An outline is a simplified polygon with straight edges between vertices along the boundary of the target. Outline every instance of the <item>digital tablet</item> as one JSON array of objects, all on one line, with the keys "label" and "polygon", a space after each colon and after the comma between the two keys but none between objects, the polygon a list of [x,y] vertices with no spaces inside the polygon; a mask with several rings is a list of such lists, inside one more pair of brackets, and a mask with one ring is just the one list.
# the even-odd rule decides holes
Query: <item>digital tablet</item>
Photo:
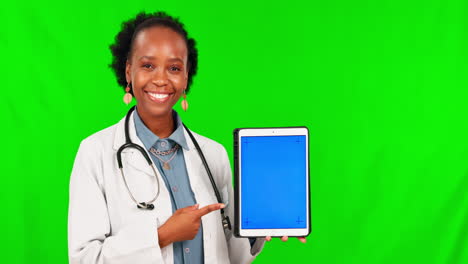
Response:
[{"label": "digital tablet", "polygon": [[238,237],[262,237],[269,236],[276,237],[285,236],[300,237],[307,236],[311,231],[310,220],[309,153],[309,136],[307,127],[284,127],[282,128],[240,128],[234,130],[235,200],[234,234]]}]

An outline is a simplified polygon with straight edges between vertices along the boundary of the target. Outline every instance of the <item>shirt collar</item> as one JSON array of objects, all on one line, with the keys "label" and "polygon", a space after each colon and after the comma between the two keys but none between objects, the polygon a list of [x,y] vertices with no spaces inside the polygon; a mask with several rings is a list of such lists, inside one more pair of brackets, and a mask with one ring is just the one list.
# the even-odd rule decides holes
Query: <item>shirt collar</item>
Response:
[{"label": "shirt collar", "polygon": [[[160,138],[151,131],[143,122],[140,117],[135,107],[134,115],[134,119],[135,127],[137,135],[140,139],[148,151]],[[175,121],[176,128],[174,132],[166,139],[172,140],[178,144],[186,150],[189,150],[187,142],[184,135],[184,128],[181,120],[179,116],[175,110],[172,110],[173,117]]]}]

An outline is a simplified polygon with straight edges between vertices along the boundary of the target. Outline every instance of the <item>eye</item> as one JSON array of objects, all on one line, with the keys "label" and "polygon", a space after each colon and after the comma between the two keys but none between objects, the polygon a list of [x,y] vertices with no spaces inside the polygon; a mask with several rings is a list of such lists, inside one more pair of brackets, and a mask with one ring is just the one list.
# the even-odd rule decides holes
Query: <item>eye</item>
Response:
[{"label": "eye", "polygon": [[148,69],[154,68],[153,67],[153,65],[151,64],[143,64],[142,67]]},{"label": "eye", "polygon": [[181,68],[177,66],[171,66],[170,69],[172,71],[181,71]]}]

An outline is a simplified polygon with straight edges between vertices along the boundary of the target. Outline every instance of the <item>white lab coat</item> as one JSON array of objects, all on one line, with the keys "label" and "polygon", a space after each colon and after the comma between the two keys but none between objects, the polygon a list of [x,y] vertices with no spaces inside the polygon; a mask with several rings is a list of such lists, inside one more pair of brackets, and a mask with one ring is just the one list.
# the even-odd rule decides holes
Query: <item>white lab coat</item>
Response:
[{"label": "white lab coat", "polygon": [[[123,181],[117,164],[116,155],[117,150],[125,142],[123,118],[120,122],[92,135],[81,142],[75,161],[70,181],[70,192],[68,226],[68,238],[69,260],[71,264],[126,264],[173,263],[173,249],[172,244],[160,249],[157,230],[172,214],[171,199],[159,171],[160,193],[154,204],[155,210],[139,210],[130,197]],[[235,238],[230,231],[225,233],[222,226],[220,213],[216,211],[202,217],[204,252],[205,263],[250,263],[264,246],[264,239],[258,239],[252,248],[247,238]],[[226,151],[221,144],[200,135],[193,133],[203,151],[223,200],[226,205],[226,211],[232,223],[234,206],[230,165]],[[139,152],[133,149],[127,148],[122,153],[123,165],[127,182],[136,200],[140,202],[151,200],[156,192],[156,180],[153,172]],[[183,150],[189,179],[196,200],[200,207],[217,202],[212,186],[196,149],[185,130],[189,150]],[[132,115],[130,119],[129,133],[132,141],[143,146],[136,133]]]}]

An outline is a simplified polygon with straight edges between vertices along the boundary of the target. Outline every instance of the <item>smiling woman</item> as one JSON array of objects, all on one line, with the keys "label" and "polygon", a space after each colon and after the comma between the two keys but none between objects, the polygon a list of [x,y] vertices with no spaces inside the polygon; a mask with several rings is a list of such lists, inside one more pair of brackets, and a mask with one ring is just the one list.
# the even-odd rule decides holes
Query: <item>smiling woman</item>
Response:
[{"label": "smiling woman", "polygon": [[[171,115],[172,107],[183,93],[184,98],[190,87],[193,77],[196,73],[198,62],[198,53],[195,47],[195,40],[189,37],[182,23],[162,12],[153,14],[139,13],[135,19],[123,23],[123,29],[116,37],[116,43],[110,47],[114,56],[111,66],[117,77],[118,83],[126,89],[127,93],[124,101],[128,104],[131,99],[130,94],[136,97],[138,104],[138,112],[144,120],[163,118]],[[187,110],[187,101],[183,100],[183,109]],[[158,129],[154,125],[151,130]],[[148,104],[148,100],[155,103]]]},{"label": "smiling woman", "polygon": [[160,137],[168,137],[174,129],[171,126],[174,122],[169,122],[169,128],[165,131],[161,131],[160,120],[171,120],[172,112],[172,107],[186,90],[188,77],[187,47],[184,38],[170,28],[158,26],[154,26],[141,31],[134,40],[130,54],[126,62],[126,79],[138,103],[138,113],[152,131],[156,132],[160,131],[163,133]]},{"label": "smiling woman", "polygon": [[118,82],[126,92],[124,100],[127,104],[134,96],[137,102],[135,111],[130,110],[126,117],[116,124],[92,135],[82,141],[76,157],[70,182],[68,237],[70,263],[250,263],[263,247],[265,239],[234,238],[227,219],[233,219],[234,204],[232,190],[231,171],[227,153],[223,146],[214,141],[194,133],[186,128],[173,108],[182,95],[184,111],[188,105],[185,98],[197,69],[197,52],[194,40],[188,37],[183,25],[176,19],[162,12],[152,14],[140,13],[133,19],[123,23],[121,32],[117,34],[115,44],[110,46],[113,56],[111,67],[115,72]]}]

